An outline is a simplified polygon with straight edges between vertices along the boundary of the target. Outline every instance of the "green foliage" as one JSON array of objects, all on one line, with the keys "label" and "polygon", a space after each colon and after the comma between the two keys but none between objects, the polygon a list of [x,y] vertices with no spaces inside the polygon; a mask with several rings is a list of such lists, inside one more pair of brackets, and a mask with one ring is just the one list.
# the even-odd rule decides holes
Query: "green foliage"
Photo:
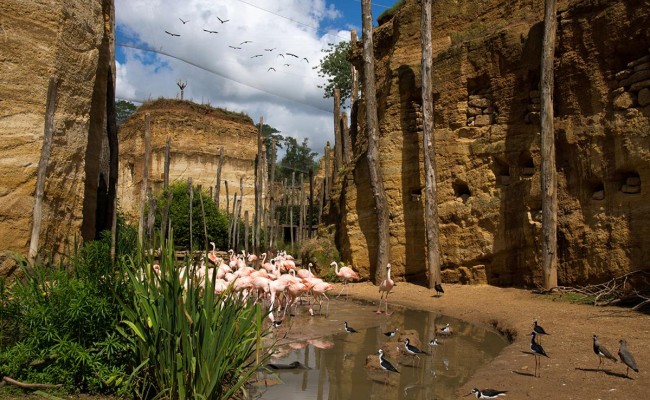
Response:
[{"label": "green foliage", "polygon": [[[24,257],[16,256],[25,277],[13,283],[11,288],[2,289],[0,306],[3,319],[0,329],[0,337],[5,339],[0,347],[0,376],[6,375],[22,381],[64,385],[64,390],[69,392],[102,393],[121,393],[129,388],[123,383],[132,362],[128,343],[115,335],[116,327],[120,319],[121,309],[115,295],[129,297],[119,266],[110,267],[110,240],[106,237],[100,241],[91,242],[63,260],[57,265],[38,264],[32,266]],[[8,334],[12,337],[12,341],[7,340]]]},{"label": "green foliage", "polygon": [[284,141],[286,148],[286,152],[276,169],[276,180],[280,181],[286,179],[290,183],[291,176],[292,172],[296,172],[296,185],[299,181],[299,173],[309,174],[308,173],[310,169],[316,171],[318,165],[315,160],[318,153],[312,151],[308,144],[308,139],[304,137],[302,144],[298,145],[297,140],[292,137],[286,137]]},{"label": "green foliage", "polygon": [[377,20],[380,25],[394,16],[405,3],[405,0],[399,0],[395,2],[391,8],[387,9],[383,12],[377,17]]},{"label": "green foliage", "polygon": [[129,101],[122,100],[118,100],[116,103],[117,125],[118,127],[127,120],[129,116],[130,116],[136,112],[138,107],[136,105]]},{"label": "green foliage", "polygon": [[[192,205],[192,243],[195,248],[203,248],[205,244],[204,229],[204,220],[201,208],[201,200],[198,196],[202,196],[205,213],[205,220],[208,238],[207,242],[215,242],[216,247],[223,249],[228,247],[228,218],[225,213],[217,209],[216,204],[205,192],[199,192],[195,187]],[[177,182],[168,189],[172,197],[169,206],[169,214],[174,232],[176,237],[175,241],[178,246],[188,249],[190,244],[189,231],[189,194],[187,184]],[[167,192],[162,192],[158,199],[158,211],[162,210],[167,204]],[[161,221],[160,217],[161,213],[157,212],[155,225],[159,230]]]},{"label": "green foliage", "polygon": [[323,86],[318,87],[324,89],[324,98],[333,98],[335,89],[339,88],[341,92],[341,103],[344,104],[346,100],[351,97],[352,85],[352,79],[351,64],[347,58],[351,48],[351,41],[342,41],[338,43],[328,43],[328,48],[320,50],[326,54],[320,61],[320,65],[313,68],[317,70],[319,77],[327,79],[327,83]]},{"label": "green foliage", "polygon": [[[266,158],[269,163],[274,162],[271,160],[272,152],[272,140],[275,140],[276,150],[277,155],[277,149],[282,148],[282,144],[285,139],[278,130],[266,124],[262,124],[262,136],[264,141],[266,152]],[[259,129],[259,124],[260,123],[256,124],[257,129]]]},{"label": "green foliage", "polygon": [[329,265],[333,260],[338,260],[340,256],[332,237],[328,236],[321,236],[307,240],[302,244],[301,251],[302,264],[306,266],[310,262],[314,265],[316,270],[321,278],[327,281],[334,281],[337,279],[333,269],[331,269]]},{"label": "green foliage", "polygon": [[[173,249],[173,238],[168,243],[162,247],[160,259],[160,276],[151,270],[143,276],[129,272],[129,279],[134,288],[134,303],[124,303],[125,320],[120,332],[133,343],[139,366],[132,376],[136,391],[143,399],[155,394],[157,398],[182,399],[228,399],[244,391],[244,385],[256,370],[267,361],[270,354],[262,349],[262,339],[269,332],[261,327],[266,314],[260,304],[256,304],[228,290],[220,295],[214,294],[213,280],[208,280],[203,291],[199,282],[188,277],[193,276],[191,263],[184,264],[188,273],[182,274],[177,266]],[[153,262],[133,258],[130,272],[145,269]]]}]

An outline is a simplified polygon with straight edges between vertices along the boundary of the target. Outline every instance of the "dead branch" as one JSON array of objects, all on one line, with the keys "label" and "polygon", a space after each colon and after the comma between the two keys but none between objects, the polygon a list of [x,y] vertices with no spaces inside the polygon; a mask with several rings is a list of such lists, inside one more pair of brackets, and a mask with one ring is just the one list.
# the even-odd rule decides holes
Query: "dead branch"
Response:
[{"label": "dead branch", "polygon": [[3,379],[4,382],[17,386],[24,389],[40,389],[59,388],[63,386],[62,384],[48,384],[28,383],[24,383],[13,379],[7,376],[4,376]]}]

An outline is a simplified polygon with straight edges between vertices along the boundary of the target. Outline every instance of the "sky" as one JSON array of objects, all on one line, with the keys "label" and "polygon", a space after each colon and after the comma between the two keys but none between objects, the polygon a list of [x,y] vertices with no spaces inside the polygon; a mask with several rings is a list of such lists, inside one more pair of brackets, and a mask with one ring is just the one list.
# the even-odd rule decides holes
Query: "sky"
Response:
[{"label": "sky", "polygon": [[[353,28],[361,38],[361,0],[116,0],[116,98],[136,103],[159,98],[179,98],[180,92],[177,82],[187,82],[183,98],[199,103],[247,114],[256,124],[262,116],[264,123],[280,131],[281,135],[295,137],[300,144],[305,137],[311,149],[322,156],[327,140],[334,146],[332,99],[323,99],[323,78],[319,78],[316,69],[329,44],[349,39]],[[395,1],[384,0],[378,3],[372,2],[373,21]]]}]

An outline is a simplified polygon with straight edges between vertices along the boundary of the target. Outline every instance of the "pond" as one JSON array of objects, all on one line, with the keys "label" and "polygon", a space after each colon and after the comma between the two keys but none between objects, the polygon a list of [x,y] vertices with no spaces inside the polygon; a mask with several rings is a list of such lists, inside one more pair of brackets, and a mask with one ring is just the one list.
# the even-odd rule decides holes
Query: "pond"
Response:
[{"label": "pond", "polygon": [[[456,390],[470,379],[476,369],[492,360],[509,343],[495,331],[479,327],[464,321],[429,312],[395,308],[391,306],[391,315],[376,315],[371,305],[353,301],[331,301],[329,315],[311,317],[301,308],[285,330],[276,332],[279,343],[288,342],[279,347],[271,363],[282,367],[298,361],[308,368],[274,370],[270,372],[260,372],[258,378],[266,382],[277,383],[266,386],[259,383],[250,389],[254,398],[269,400],[306,399],[434,399],[454,398]],[[397,341],[399,334],[411,333],[418,336],[422,344],[419,348],[429,353],[417,359],[404,352],[405,344]],[[368,355],[376,356],[379,348],[384,349],[390,362],[399,370],[400,374],[388,373],[376,369],[377,357],[371,358],[370,367],[366,366]],[[449,323],[454,333],[448,336],[437,335],[440,345],[431,348],[428,344],[438,330]],[[359,333],[345,333],[343,326],[345,321]],[[388,338],[384,333],[398,328],[398,335]]]}]

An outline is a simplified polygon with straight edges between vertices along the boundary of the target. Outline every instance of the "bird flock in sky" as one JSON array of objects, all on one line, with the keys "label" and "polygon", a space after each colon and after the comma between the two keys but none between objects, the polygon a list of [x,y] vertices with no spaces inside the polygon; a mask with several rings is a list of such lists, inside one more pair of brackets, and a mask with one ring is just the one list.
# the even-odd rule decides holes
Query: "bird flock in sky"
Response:
[{"label": "bird flock in sky", "polygon": [[[268,48],[260,48],[264,51],[260,51],[253,41],[249,40],[245,40],[239,43],[229,44],[228,48],[237,51],[244,50],[249,56],[252,59],[268,56],[266,53],[275,53],[275,60],[280,60],[280,64],[278,66],[290,67],[294,64],[286,60],[292,60],[296,62],[304,62],[309,64],[309,61],[307,57],[303,57],[291,52],[274,52],[278,47]],[[168,30],[164,30],[164,32],[174,38],[181,37],[180,33],[172,32]],[[202,31],[211,34],[219,34],[218,30],[202,28]],[[217,18],[222,25],[230,21],[230,19],[222,19],[218,17]],[[276,68],[272,66],[267,69],[267,72],[277,72]],[[178,18],[183,25],[186,25],[191,20],[183,20],[182,18]]]}]

